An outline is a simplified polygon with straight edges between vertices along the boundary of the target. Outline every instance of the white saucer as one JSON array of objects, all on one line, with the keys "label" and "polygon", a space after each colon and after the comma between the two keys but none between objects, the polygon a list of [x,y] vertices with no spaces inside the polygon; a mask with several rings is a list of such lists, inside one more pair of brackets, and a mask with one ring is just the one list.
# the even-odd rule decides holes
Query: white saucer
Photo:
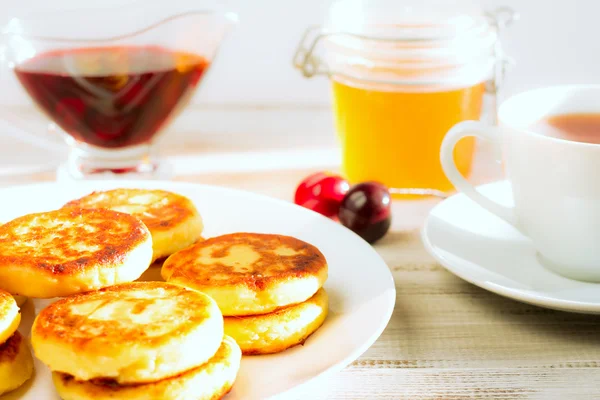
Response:
[{"label": "white saucer", "polygon": [[[457,194],[437,205],[428,216],[422,231],[422,240],[427,250],[438,262],[455,275],[473,284],[497,294],[523,302],[543,307],[565,311],[594,314],[600,314],[600,284],[586,283],[568,279],[552,272],[540,264],[537,259],[537,254],[530,240],[503,221],[485,210],[462,194]],[[506,205],[511,205],[511,187],[505,181],[482,186],[478,188],[481,193]]]}]

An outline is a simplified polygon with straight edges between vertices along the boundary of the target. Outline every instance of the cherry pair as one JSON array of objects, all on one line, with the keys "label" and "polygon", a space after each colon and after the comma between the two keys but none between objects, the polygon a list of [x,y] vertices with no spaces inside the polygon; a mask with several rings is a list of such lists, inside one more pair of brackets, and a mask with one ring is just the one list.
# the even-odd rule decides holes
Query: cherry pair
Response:
[{"label": "cherry pair", "polygon": [[388,188],[380,183],[371,181],[357,184],[351,187],[347,180],[340,176],[325,172],[319,172],[309,176],[302,181],[296,189],[294,202],[299,205],[312,210],[337,221],[356,233],[369,243],[374,243],[385,235],[391,226],[391,197]]}]

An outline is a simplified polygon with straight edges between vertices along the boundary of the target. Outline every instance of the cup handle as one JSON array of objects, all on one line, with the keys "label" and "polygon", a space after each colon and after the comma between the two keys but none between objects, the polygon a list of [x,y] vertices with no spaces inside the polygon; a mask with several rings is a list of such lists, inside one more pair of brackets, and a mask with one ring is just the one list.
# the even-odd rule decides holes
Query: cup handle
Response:
[{"label": "cup handle", "polygon": [[457,124],[447,132],[442,143],[440,157],[443,170],[447,177],[453,184],[455,188],[488,211],[494,214],[518,229],[514,208],[501,205],[491,200],[478,192],[473,185],[466,180],[459,171],[454,161],[454,149],[459,140],[464,137],[473,136],[493,142],[495,145],[499,145],[499,141],[500,133],[497,127],[488,125],[478,121],[465,121]]}]

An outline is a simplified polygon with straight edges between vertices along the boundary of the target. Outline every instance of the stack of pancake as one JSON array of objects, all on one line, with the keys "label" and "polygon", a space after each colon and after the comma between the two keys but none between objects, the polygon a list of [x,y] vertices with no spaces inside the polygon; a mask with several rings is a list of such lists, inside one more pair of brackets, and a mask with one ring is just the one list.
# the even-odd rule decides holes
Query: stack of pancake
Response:
[{"label": "stack of pancake", "polygon": [[322,325],[328,313],[328,298],[323,286],[328,274],[328,267],[324,256],[317,248],[301,240],[288,236],[257,233],[236,233],[206,239],[168,257],[162,267],[161,274],[166,281],[198,290],[211,296],[217,303],[224,317],[225,333],[234,338],[241,348],[244,355],[277,353],[303,342]]},{"label": "stack of pancake", "polygon": [[36,356],[50,368],[57,391],[63,400],[78,399],[219,399],[231,389],[240,366],[241,352],[235,341],[224,335],[222,314],[213,299],[200,292],[162,282],[132,282],[68,297],[51,304],[38,314],[32,328],[32,343]]},{"label": "stack of pancake", "polygon": [[[162,190],[134,189],[117,189],[93,193],[69,202],[59,209],[21,216],[0,226],[0,393],[20,387],[33,373],[32,355],[26,340],[16,330],[20,320],[18,302],[32,298],[59,298],[39,313],[34,322],[31,337],[34,354],[51,369],[56,388],[63,399],[219,399],[230,390],[237,376],[242,355],[276,353],[303,342],[323,324],[328,312],[328,298],[323,286],[327,278],[328,268],[325,258],[316,247],[293,237],[258,233],[235,233],[207,239],[202,239],[203,221],[194,204],[185,196]],[[153,269],[159,271],[164,282],[144,282],[143,274]],[[162,268],[148,268],[156,261],[164,261]]]},{"label": "stack of pancake", "polygon": [[30,349],[22,335],[17,331],[21,318],[20,310],[14,298],[8,293],[0,290],[0,395],[18,388],[24,384],[33,375],[33,360]]},{"label": "stack of pancake", "polygon": [[[18,304],[24,303],[29,298],[57,298],[76,295],[137,280],[155,259],[168,256],[198,240],[203,228],[200,215],[190,200],[183,196],[165,191],[130,189],[119,189],[111,191],[94,193],[81,199],[70,202],[60,209],[24,215],[0,225],[0,288],[11,294],[0,297],[0,392],[13,390],[30,377],[33,371],[32,357],[26,339],[16,332],[20,319]],[[114,332],[116,342],[120,339],[119,332]],[[232,339],[224,341],[225,350],[231,348],[226,346]],[[215,318],[223,321],[220,312]],[[59,351],[54,357],[63,357]],[[93,205],[84,206],[87,200]],[[156,299],[159,304],[164,299]]]},{"label": "stack of pancake", "polygon": [[40,298],[51,298],[71,295],[139,279],[153,262],[187,247],[201,238],[203,222],[194,204],[185,196],[162,190],[128,189],[116,189],[102,192],[95,192],[66,204],[61,209],[21,216],[0,226],[0,288],[14,295],[18,301],[24,301],[27,297]]}]

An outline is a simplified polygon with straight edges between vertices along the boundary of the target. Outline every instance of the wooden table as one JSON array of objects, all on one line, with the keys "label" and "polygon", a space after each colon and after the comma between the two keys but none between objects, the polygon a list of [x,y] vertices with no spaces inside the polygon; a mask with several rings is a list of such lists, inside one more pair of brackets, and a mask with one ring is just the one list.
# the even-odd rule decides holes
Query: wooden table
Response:
[{"label": "wooden table", "polygon": [[[419,230],[425,216],[435,201],[396,202],[393,209],[394,221],[391,231],[375,247],[388,264],[395,278],[397,291],[396,307],[388,326],[379,339],[367,352],[345,369],[301,389],[287,398],[308,400],[333,399],[600,399],[600,318],[548,310],[512,301],[478,288],[455,277],[434,261],[421,244]],[[309,173],[323,166],[304,167],[281,170],[219,172],[183,174],[176,176],[176,180],[213,184],[244,189],[290,200],[297,182]],[[192,135],[174,132],[162,144],[165,154],[216,154],[225,149],[245,154],[252,149],[267,148],[285,151],[291,140],[274,140],[276,135],[268,136],[261,144],[238,135],[235,141],[225,135]],[[51,171],[16,177],[2,177],[2,184],[53,179]],[[274,113],[316,114],[320,118],[320,110],[275,110]],[[332,141],[325,139],[313,148],[306,146],[305,151],[317,150],[318,146],[332,146]],[[17,144],[4,141],[0,150],[23,148]]]}]

